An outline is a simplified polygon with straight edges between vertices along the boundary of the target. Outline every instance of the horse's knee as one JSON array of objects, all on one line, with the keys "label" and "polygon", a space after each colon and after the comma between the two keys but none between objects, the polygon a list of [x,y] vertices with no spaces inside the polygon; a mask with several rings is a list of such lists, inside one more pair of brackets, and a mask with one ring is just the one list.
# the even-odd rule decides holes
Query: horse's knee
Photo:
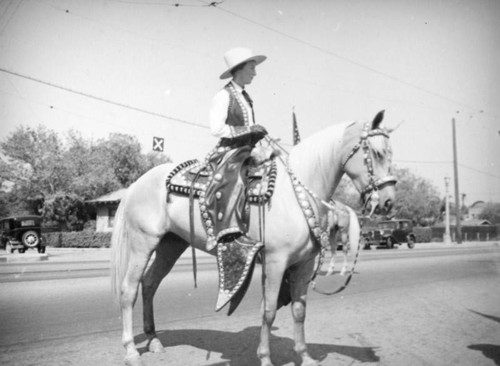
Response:
[{"label": "horse's knee", "polygon": [[155,284],[150,281],[144,281],[144,279],[141,283],[141,286],[143,299],[152,298],[156,292],[157,288],[157,286],[155,286]]},{"label": "horse's knee", "polygon": [[271,324],[274,322],[276,315],[276,309],[266,309],[263,313],[263,319],[267,324]]},{"label": "horse's knee", "polygon": [[298,322],[305,322],[306,310],[305,304],[301,301],[297,301],[292,304],[292,313],[295,321]]},{"label": "horse's knee", "polygon": [[133,307],[135,304],[137,297],[137,289],[132,288],[123,286],[121,291],[120,302],[122,309],[127,308],[131,306]]}]

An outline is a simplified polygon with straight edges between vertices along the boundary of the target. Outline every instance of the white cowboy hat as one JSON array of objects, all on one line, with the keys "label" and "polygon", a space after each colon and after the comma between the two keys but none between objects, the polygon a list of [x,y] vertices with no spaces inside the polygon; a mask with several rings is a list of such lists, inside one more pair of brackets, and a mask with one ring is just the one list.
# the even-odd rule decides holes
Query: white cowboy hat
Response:
[{"label": "white cowboy hat", "polygon": [[255,61],[257,65],[263,62],[267,57],[263,55],[254,55],[251,49],[241,47],[237,47],[229,50],[224,55],[225,62],[228,68],[225,72],[220,75],[220,79],[225,79],[231,77],[231,71],[237,66],[246,62]]}]

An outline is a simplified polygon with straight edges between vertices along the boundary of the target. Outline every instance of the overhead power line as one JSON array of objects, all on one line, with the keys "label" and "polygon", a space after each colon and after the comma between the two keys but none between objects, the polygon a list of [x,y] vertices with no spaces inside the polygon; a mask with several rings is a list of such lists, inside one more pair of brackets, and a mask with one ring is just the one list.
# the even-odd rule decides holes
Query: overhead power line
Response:
[{"label": "overhead power line", "polygon": [[79,91],[69,88],[36,78],[6,69],[0,67],[0,71],[9,74],[49,86],[92,99],[138,112],[169,120],[201,128],[208,128],[208,126],[199,124],[185,120],[163,114],[157,112],[149,111],[145,109],[114,101],[104,98],[87,93]]},{"label": "overhead power line", "polygon": [[500,179],[500,176],[494,175],[490,173],[482,171],[472,167],[459,163],[457,164],[462,167],[476,172],[493,178]]},{"label": "overhead power line", "polygon": [[[395,160],[394,163],[416,164],[429,164],[446,165],[450,164],[450,165],[454,162],[450,161],[425,161],[405,160]],[[458,165],[464,168],[493,178],[500,179],[500,176],[489,173],[469,166],[461,163],[458,163]]]},{"label": "overhead power line", "polygon": [[406,160],[394,160],[395,163],[399,163],[418,164],[450,164],[453,162],[451,161],[424,161]]},{"label": "overhead power line", "polygon": [[[472,110],[477,110],[478,108],[446,96],[429,90],[407,81],[356,61],[337,53],[331,51],[294,36],[278,30],[254,20],[234,12],[226,9],[221,6],[226,1],[215,1],[197,0],[202,5],[186,4],[179,2],[147,1],[121,0],[110,0],[116,3],[135,5],[145,5],[143,6],[153,5],[173,7],[212,7],[239,18],[272,32],[293,40],[302,44],[339,59],[345,62],[379,75],[405,85],[422,92]],[[70,12],[71,11],[46,3],[48,5],[72,15],[91,21],[103,24],[102,22]],[[137,35],[135,32],[108,24],[105,25],[119,30],[128,32]],[[179,45],[173,45],[179,47]],[[43,2],[42,0],[37,0]]]},{"label": "overhead power line", "polygon": [[171,2],[143,1],[121,0],[111,0],[112,2],[125,4],[138,5],[156,5],[160,6],[183,7],[207,7],[214,6],[214,7],[224,2],[225,1],[221,1],[217,2],[215,1],[208,3],[204,3],[203,5],[185,4],[178,2]]},{"label": "overhead power line", "polygon": [[[281,31],[237,13],[224,8],[219,4],[215,4],[213,7],[233,16],[241,19],[260,27],[314,49],[321,52],[339,59],[345,62],[379,75],[391,80],[407,86],[419,91],[447,101],[476,111],[478,108],[438,93],[434,92],[412,83],[397,77],[376,69],[324,48],[304,40]],[[198,0],[201,2],[206,3],[204,0]]]}]

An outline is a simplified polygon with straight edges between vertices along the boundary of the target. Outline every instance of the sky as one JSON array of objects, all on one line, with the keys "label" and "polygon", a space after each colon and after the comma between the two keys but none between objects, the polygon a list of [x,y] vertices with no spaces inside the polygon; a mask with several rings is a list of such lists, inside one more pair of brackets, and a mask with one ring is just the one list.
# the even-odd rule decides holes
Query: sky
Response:
[{"label": "sky", "polygon": [[443,196],[446,176],[453,180],[452,120],[455,119],[460,195],[465,194],[465,203],[469,205],[478,200],[500,202],[500,24],[500,1],[494,0],[301,0],[229,0],[214,2],[197,0],[0,0],[0,142],[4,140],[21,125],[35,127],[41,124],[62,134],[77,129],[84,137],[97,140],[115,132],[136,135],[145,152],[152,151],[153,137],[165,138],[165,153],[177,162],[195,158],[202,159],[217,141],[208,130],[208,112],[213,95],[226,83],[218,78],[226,68],[222,55],[230,48],[244,46],[269,58],[257,68],[257,76],[247,89],[254,102],[256,120],[286,147],[292,147],[292,112],[296,113],[300,134],[304,138],[333,124],[357,120],[371,120],[379,110],[385,110],[385,126],[398,127],[391,135],[395,165],[429,180]]}]

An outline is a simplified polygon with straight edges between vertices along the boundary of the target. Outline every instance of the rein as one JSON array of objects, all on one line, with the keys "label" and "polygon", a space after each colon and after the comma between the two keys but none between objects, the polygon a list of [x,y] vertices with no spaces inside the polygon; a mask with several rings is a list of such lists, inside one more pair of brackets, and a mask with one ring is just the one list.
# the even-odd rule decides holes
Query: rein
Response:
[{"label": "rein", "polygon": [[196,251],[194,245],[194,193],[195,191],[194,186],[197,179],[198,179],[201,172],[201,168],[197,173],[191,184],[189,196],[189,207],[190,229],[190,236],[192,256],[193,275],[194,279],[194,287],[197,288],[197,264]]},{"label": "rein", "polygon": [[359,142],[353,147],[349,155],[347,156],[342,164],[342,168],[345,172],[345,167],[352,157],[357,153],[360,148],[362,148],[363,152],[364,163],[367,168],[369,176],[369,184],[361,191],[361,198],[364,203],[366,200],[366,196],[373,192],[375,192],[386,184],[395,184],[397,179],[393,176],[389,176],[375,180],[375,177],[373,167],[373,161],[370,153],[370,149],[368,143],[368,138],[374,136],[383,136],[389,139],[389,136],[386,130],[378,128],[370,131],[370,123],[365,123]]},{"label": "rein", "polygon": [[[358,246],[353,263],[352,267],[343,285],[337,289],[331,292],[327,291],[323,291],[316,288],[316,284],[314,280],[318,272],[322,265],[321,257],[316,270],[311,280],[312,284],[312,289],[316,292],[321,294],[330,296],[341,292],[346,289],[351,280],[353,275],[355,272],[355,268],[358,260],[361,247],[361,234],[359,239]],[[362,211],[363,220],[360,224],[360,232],[364,224],[364,221],[366,206],[368,204],[365,204]],[[322,246],[322,254],[324,258],[324,249]]]},{"label": "rein", "polygon": [[[364,164],[368,170],[369,180],[368,186],[363,189],[361,193],[362,202],[364,203],[362,213],[364,217],[368,203],[371,203],[372,208],[369,217],[373,214],[374,210],[378,203],[379,196],[377,191],[384,185],[397,182],[395,176],[389,176],[375,180],[373,165],[373,161],[370,152],[370,148],[368,144],[368,138],[374,136],[380,135],[389,138],[387,130],[379,129],[370,130],[370,123],[365,123],[359,142],[354,146],[349,154],[342,163],[342,168],[345,172],[345,167],[352,157],[361,149],[363,150]],[[344,290],[350,282],[355,271],[355,267],[358,261],[361,245],[358,241],[358,246],[351,270],[346,278],[345,283],[335,291],[329,292],[317,290],[315,280],[323,263],[327,246],[323,244],[322,236],[327,233],[318,233],[317,228],[311,227],[311,224],[306,215],[306,219],[312,235],[316,240],[320,246],[320,251],[318,263],[310,280],[309,281],[312,285],[313,290],[324,295],[331,295],[336,294]],[[299,185],[315,200],[321,203],[330,209],[330,205],[319,197],[302,183],[299,181],[291,169],[287,161],[279,156],[280,160],[286,168],[294,186]],[[288,158],[289,153],[276,141],[265,135],[265,139],[271,144],[283,151]],[[303,207],[300,199],[297,194],[297,190],[294,189],[300,206]],[[360,224],[360,232],[364,224],[364,220]],[[366,195],[370,195],[370,200],[366,200]],[[359,239],[361,242],[361,234]]]}]

